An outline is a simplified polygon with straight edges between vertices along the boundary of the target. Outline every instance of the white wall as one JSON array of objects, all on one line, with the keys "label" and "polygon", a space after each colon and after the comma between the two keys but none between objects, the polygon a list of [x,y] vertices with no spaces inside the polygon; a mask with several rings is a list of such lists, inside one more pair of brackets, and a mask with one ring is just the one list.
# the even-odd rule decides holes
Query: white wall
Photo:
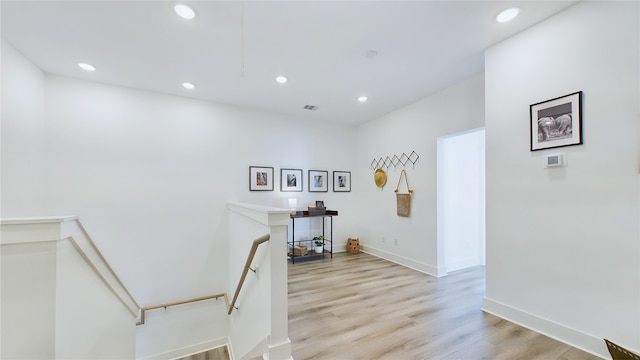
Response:
[{"label": "white wall", "polygon": [[5,217],[12,216],[45,215],[45,210],[45,151],[46,139],[44,124],[45,118],[44,111],[45,97],[43,72],[18,52],[4,40],[1,40],[1,103],[0,160],[2,167],[0,174],[0,214]]},{"label": "white wall", "polygon": [[[2,216],[37,216],[45,214],[78,215],[107,260],[141,306],[146,306],[228,291],[227,265],[226,203],[235,201],[287,208],[287,198],[296,196],[300,209],[310,201],[323,200],[327,206],[341,213],[334,220],[336,242],[344,242],[357,230],[356,187],[347,193],[312,193],[307,192],[307,170],[314,169],[354,171],[355,128],[351,126],[313,122],[303,115],[295,118],[218,104],[42,74],[7,43],[2,41]],[[173,308],[169,328],[138,327],[140,357],[149,356],[165,345],[161,342],[180,328],[181,342],[177,347],[202,341],[202,327],[210,325],[209,306],[196,307],[200,312],[195,315],[174,316],[184,310]],[[274,166],[274,181],[279,181],[280,168],[303,168],[305,185],[303,193],[282,193],[277,182],[273,192],[249,192],[248,174],[250,165]],[[159,324],[153,319],[167,313],[150,314],[149,324]]]},{"label": "white wall", "polygon": [[[287,208],[286,199],[293,194],[301,199],[300,204],[312,199],[324,200],[327,206],[341,210],[346,220],[335,230],[347,235],[349,227],[349,193],[281,193],[278,188],[272,192],[249,192],[248,167],[252,165],[273,166],[276,182],[281,167],[304,168],[318,168],[330,170],[350,168],[352,162],[346,154],[351,153],[353,131],[347,126],[310,124],[273,115],[199,101],[49,76],[47,80],[47,135],[51,144],[49,148],[51,179],[51,211],[79,215],[117,271],[122,268],[123,278],[141,304],[183,298],[196,288],[220,291],[214,274],[226,267],[224,241],[216,241],[216,235],[224,233],[223,215],[227,201],[239,201]],[[319,139],[332,139],[334,146],[324,146],[321,152],[313,150]]]},{"label": "white wall", "polygon": [[[335,238],[347,238],[356,224],[352,193],[282,193],[277,184],[274,192],[249,192],[248,176],[250,165],[274,166],[274,180],[278,181],[280,167],[304,168],[305,174],[308,169],[345,170],[352,169],[353,129],[345,126],[303,123],[304,119],[296,119],[193,100],[49,76],[47,80],[47,135],[50,142],[48,167],[51,174],[50,211],[57,213],[72,213],[80,216],[109,261],[142,306],[231,291],[227,283],[227,243],[224,215],[227,201],[239,201],[287,208],[287,198],[294,194],[301,204],[311,200],[324,200],[326,205],[341,212]],[[327,143],[320,152],[316,150],[325,138]],[[139,344],[140,348],[155,347]]]},{"label": "white wall", "polygon": [[[444,261],[437,251],[437,137],[484,126],[484,76],[480,74],[431,96],[393,112],[381,118],[366,123],[358,127],[357,186],[360,190],[357,197],[361,216],[361,224],[358,234],[363,250],[433,275],[442,275],[446,273]],[[370,167],[372,160],[405,153],[410,154],[413,150],[420,156],[415,166],[406,166],[409,184],[414,191],[411,200],[410,218],[397,217],[395,191],[402,166],[386,168],[388,181],[384,188],[378,188],[373,180],[374,169]]]},{"label": "white wall", "polygon": [[69,240],[58,241],[57,248],[56,295],[56,353],[55,359],[85,359],[90,355],[92,359],[124,359],[131,358],[135,352],[135,317],[103,282],[99,275],[90,266]]},{"label": "white wall", "polygon": [[[45,211],[44,198],[45,189],[44,74],[9,44],[1,40],[0,82],[1,89],[0,122],[0,213],[3,217],[37,214],[43,215]],[[2,311],[0,315],[3,338],[16,347],[0,346],[2,350],[0,357],[9,358],[17,355],[6,352],[13,348],[29,349],[30,353],[22,355],[26,357],[40,358],[53,356],[55,344],[52,336],[55,323],[55,304],[52,300],[55,295],[54,283],[40,289],[12,283],[10,275],[2,271],[2,282],[8,291],[19,293],[27,297],[32,310],[28,312]],[[27,255],[23,255],[19,245],[7,247],[7,256],[16,255],[10,259],[3,256],[2,267],[6,269],[11,268],[26,269],[22,282],[39,284],[55,279],[55,260],[51,261],[45,253],[55,251],[55,246],[50,244],[40,244],[41,251]],[[22,334],[8,331],[15,324],[19,324],[23,321],[39,321],[41,326],[30,334],[32,338],[39,346],[30,346],[25,342],[30,340]],[[3,308],[14,308],[13,300],[2,297]],[[29,271],[30,265],[41,264],[43,271]]]},{"label": "white wall", "polygon": [[[484,308],[603,356],[607,353],[601,338],[608,338],[632,349],[640,350],[640,262],[638,146],[639,82],[639,2],[583,2],[512,38],[486,50],[487,238],[487,287]],[[583,91],[583,123],[584,145],[533,152],[529,151],[529,105],[577,91]],[[544,156],[559,151],[565,152],[568,165],[562,168],[544,169]]]}]

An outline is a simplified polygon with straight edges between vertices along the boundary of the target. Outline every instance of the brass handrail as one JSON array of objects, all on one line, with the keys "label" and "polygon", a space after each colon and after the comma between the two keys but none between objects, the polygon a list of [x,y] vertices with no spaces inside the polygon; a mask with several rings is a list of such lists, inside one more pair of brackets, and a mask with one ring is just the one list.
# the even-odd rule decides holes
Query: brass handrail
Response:
[{"label": "brass handrail", "polygon": [[153,306],[145,307],[141,308],[141,320],[138,322],[136,322],[136,325],[141,325],[145,323],[145,312],[151,310],[162,308],[166,308],[172,306],[190,303],[204,300],[213,299],[217,299],[224,296],[226,306],[229,307],[228,297],[226,293],[222,293],[218,294],[200,297],[179,301],[172,302]]},{"label": "brass handrail", "polygon": [[141,325],[145,323],[145,312],[151,310],[173,306],[211,299],[217,299],[224,296],[226,306],[228,310],[228,314],[230,315],[235,307],[235,304],[249,269],[255,272],[255,270],[250,268],[250,266],[259,245],[269,240],[270,238],[270,234],[266,234],[254,240],[251,248],[235,293],[232,303],[229,304],[227,293],[218,294],[200,297],[157,305],[141,308],[141,320],[135,324],[137,325]]},{"label": "brass handrail", "polygon": [[[245,279],[256,252],[259,245],[269,240],[270,238],[270,234],[266,234],[254,240],[251,248],[241,276],[233,298],[231,304],[228,308],[228,314],[230,315],[235,306],[237,299]],[[255,272],[252,268],[251,270]]]}]

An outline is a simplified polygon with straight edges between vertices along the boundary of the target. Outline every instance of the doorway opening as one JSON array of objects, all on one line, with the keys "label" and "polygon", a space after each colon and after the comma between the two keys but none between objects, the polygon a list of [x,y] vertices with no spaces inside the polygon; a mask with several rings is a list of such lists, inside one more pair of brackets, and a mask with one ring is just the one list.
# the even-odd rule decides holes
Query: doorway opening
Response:
[{"label": "doorway opening", "polygon": [[485,264],[485,128],[479,128],[438,138],[437,191],[438,214],[437,225],[438,268],[443,270],[444,275],[448,272]]}]

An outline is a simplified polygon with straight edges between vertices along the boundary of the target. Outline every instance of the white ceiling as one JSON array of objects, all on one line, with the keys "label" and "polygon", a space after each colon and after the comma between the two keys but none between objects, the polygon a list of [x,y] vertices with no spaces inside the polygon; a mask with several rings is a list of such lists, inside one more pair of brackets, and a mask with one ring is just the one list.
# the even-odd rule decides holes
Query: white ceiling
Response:
[{"label": "white ceiling", "polygon": [[[189,21],[179,18],[173,11],[174,1],[13,1],[1,0],[1,36],[47,73],[294,115],[302,119],[342,122],[356,124],[376,118],[484,71],[484,49],[576,3],[569,1],[184,1],[196,10],[196,19]],[[520,7],[520,16],[510,23],[498,24],[494,17],[502,10],[512,6]],[[80,60],[97,66],[97,71],[88,73],[75,66]],[[290,81],[283,85],[276,83],[275,76],[285,74]],[[184,82],[193,82],[197,88],[189,92],[180,85]],[[355,100],[361,94],[371,99],[363,105]],[[318,105],[317,111],[303,110],[304,105]],[[377,57],[367,58],[366,52],[376,50]]]}]

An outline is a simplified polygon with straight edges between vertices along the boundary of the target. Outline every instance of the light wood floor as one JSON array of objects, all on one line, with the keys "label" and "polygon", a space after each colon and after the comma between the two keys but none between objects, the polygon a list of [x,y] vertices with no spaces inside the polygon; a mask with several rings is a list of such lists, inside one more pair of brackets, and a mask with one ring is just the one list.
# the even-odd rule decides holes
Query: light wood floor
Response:
[{"label": "light wood floor", "polygon": [[[484,267],[478,267],[451,273],[447,277],[435,278],[364,253],[353,255],[341,253],[322,260],[289,264],[289,336],[292,342],[292,355],[295,360],[512,360],[590,360],[599,358],[484,312],[480,310],[485,284]],[[229,360],[225,347],[184,359],[197,360]],[[213,353],[225,348],[225,354]]]},{"label": "light wood floor", "polygon": [[177,359],[178,360],[229,360],[230,358],[227,346],[223,346],[208,351],[188,356]]},{"label": "light wood floor", "polygon": [[399,360],[422,359],[471,360],[481,359],[574,360],[599,359],[594,356],[484,312],[480,310],[484,289],[484,267],[477,267],[452,273],[445,277],[435,278],[367,254],[350,255],[343,253],[335,254],[333,259],[289,264],[289,332],[294,360],[363,360],[380,359]]}]

